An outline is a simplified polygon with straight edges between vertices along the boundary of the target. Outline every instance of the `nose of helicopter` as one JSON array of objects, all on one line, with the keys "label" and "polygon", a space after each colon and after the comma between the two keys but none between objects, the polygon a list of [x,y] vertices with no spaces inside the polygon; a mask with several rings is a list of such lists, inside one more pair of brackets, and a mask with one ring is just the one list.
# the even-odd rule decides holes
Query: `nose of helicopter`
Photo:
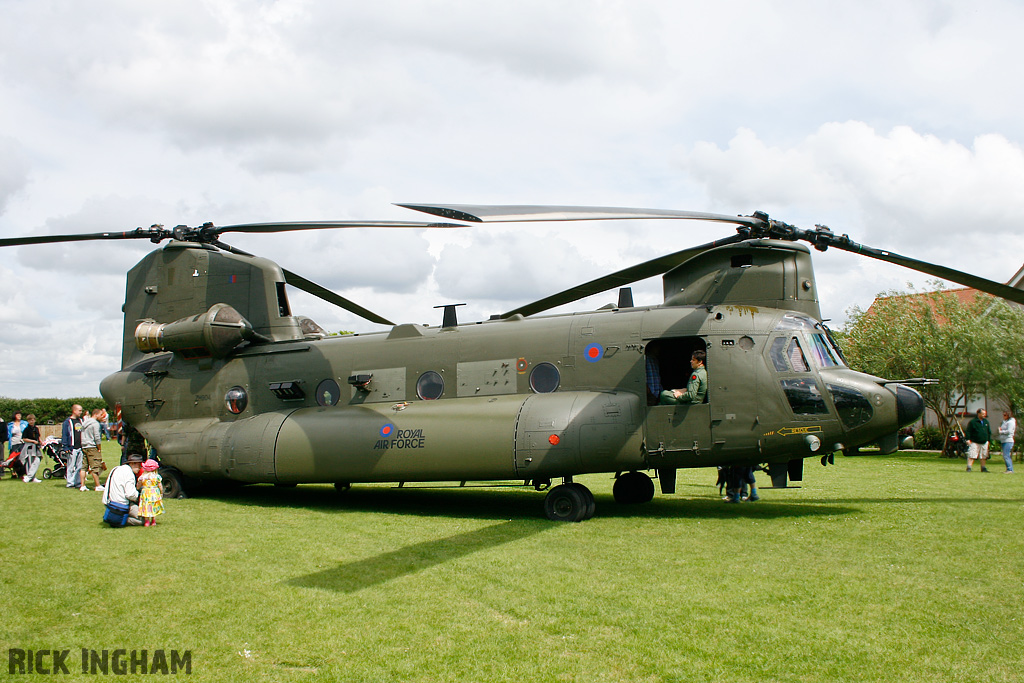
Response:
[{"label": "nose of helicopter", "polygon": [[917,420],[923,415],[924,409],[924,402],[920,393],[909,387],[898,383],[895,388],[898,423],[900,427],[910,424]]}]

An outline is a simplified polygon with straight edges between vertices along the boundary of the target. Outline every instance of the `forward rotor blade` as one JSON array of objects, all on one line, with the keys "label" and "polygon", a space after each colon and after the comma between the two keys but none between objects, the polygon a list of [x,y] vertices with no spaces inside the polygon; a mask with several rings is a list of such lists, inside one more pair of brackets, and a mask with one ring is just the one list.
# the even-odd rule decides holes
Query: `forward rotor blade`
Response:
[{"label": "forward rotor blade", "polygon": [[225,232],[260,233],[272,233],[303,230],[345,228],[461,228],[466,226],[458,224],[443,223],[390,221],[315,221],[309,222],[258,223],[223,226],[214,226],[211,222],[199,227],[178,226],[170,230],[157,225],[147,229],[139,228],[130,231],[59,235],[46,235],[0,239],[0,247],[102,240],[148,239],[156,243],[166,239],[176,239],[193,242],[215,244],[219,235]]},{"label": "forward rotor blade", "polygon": [[712,221],[749,226],[761,225],[764,221],[746,216],[733,216],[710,213],[670,210],[609,207],[521,205],[484,205],[450,204],[440,205],[396,204],[402,207],[411,209],[448,219],[475,222],[513,222],[654,219],[675,219]]},{"label": "forward rotor blade", "polygon": [[286,283],[351,312],[367,320],[380,324],[393,326],[395,323],[337,294],[330,290],[286,269],[282,269]]},{"label": "forward rotor blade", "polygon": [[978,290],[1020,304],[1024,304],[1024,291],[1011,286],[940,265],[922,261],[890,252],[869,247],[852,242],[835,241],[829,244],[829,246],[895,264]]},{"label": "forward rotor blade", "polygon": [[578,300],[582,298],[664,273],[707,250],[717,247],[744,241],[747,237],[740,235],[734,235],[699,246],[672,253],[593,280],[525,305],[499,316],[505,318],[518,314],[527,316]]}]

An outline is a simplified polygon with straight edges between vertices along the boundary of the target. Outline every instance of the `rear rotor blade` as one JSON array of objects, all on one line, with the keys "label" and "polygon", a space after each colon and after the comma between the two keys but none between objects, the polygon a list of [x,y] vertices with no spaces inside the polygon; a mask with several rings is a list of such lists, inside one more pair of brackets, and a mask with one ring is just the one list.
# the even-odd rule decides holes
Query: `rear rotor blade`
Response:
[{"label": "rear rotor blade", "polygon": [[676,219],[714,221],[747,226],[760,225],[763,221],[748,216],[733,216],[710,213],[670,210],[611,207],[522,205],[484,205],[450,204],[439,205],[397,204],[402,207],[411,209],[448,219],[475,222],[517,222],[648,219]]},{"label": "rear rotor blade", "polygon": [[395,323],[337,294],[330,290],[286,269],[282,269],[286,283],[351,312],[367,320],[380,324],[393,326]]},{"label": "rear rotor blade", "polygon": [[138,228],[130,231],[120,232],[109,232],[85,234],[53,235],[46,235],[0,239],[0,247],[70,242],[101,240],[150,239],[157,242],[172,235],[169,231],[156,226],[148,229]]},{"label": "rear rotor blade", "polygon": [[582,298],[664,273],[707,250],[717,247],[744,241],[747,237],[740,235],[734,235],[699,246],[669,254],[593,280],[525,305],[500,315],[502,319],[518,314],[527,316],[578,300]]}]

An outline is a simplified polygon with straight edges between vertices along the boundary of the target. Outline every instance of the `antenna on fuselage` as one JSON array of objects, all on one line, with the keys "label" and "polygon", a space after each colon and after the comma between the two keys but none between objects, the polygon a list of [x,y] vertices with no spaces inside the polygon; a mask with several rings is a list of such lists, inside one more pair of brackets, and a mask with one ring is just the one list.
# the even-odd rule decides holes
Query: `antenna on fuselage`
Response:
[{"label": "antenna on fuselage", "polygon": [[450,304],[434,306],[434,308],[444,308],[442,324],[442,329],[448,329],[458,327],[456,307],[467,305],[464,303],[460,303],[458,304]]}]

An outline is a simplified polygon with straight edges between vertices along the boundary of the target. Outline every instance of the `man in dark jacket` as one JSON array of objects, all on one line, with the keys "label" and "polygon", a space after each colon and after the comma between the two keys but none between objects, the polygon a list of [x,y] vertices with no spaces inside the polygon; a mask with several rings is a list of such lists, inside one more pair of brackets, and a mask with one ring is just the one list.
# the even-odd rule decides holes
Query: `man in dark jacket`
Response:
[{"label": "man in dark jacket", "polygon": [[967,455],[968,459],[967,472],[971,471],[975,459],[981,460],[981,472],[989,472],[985,466],[988,456],[989,442],[991,438],[991,431],[987,416],[987,410],[978,408],[975,418],[971,420],[967,427],[965,435],[969,443]]},{"label": "man in dark jacket", "polygon": [[[79,488],[79,476],[82,472],[83,456],[81,437],[82,424],[81,417],[83,409],[81,405],[73,404],[71,416],[65,420],[62,426],[61,444],[70,450],[68,457],[66,472],[66,488]],[[83,476],[81,482],[80,490],[84,491],[88,490],[85,485]]]}]

